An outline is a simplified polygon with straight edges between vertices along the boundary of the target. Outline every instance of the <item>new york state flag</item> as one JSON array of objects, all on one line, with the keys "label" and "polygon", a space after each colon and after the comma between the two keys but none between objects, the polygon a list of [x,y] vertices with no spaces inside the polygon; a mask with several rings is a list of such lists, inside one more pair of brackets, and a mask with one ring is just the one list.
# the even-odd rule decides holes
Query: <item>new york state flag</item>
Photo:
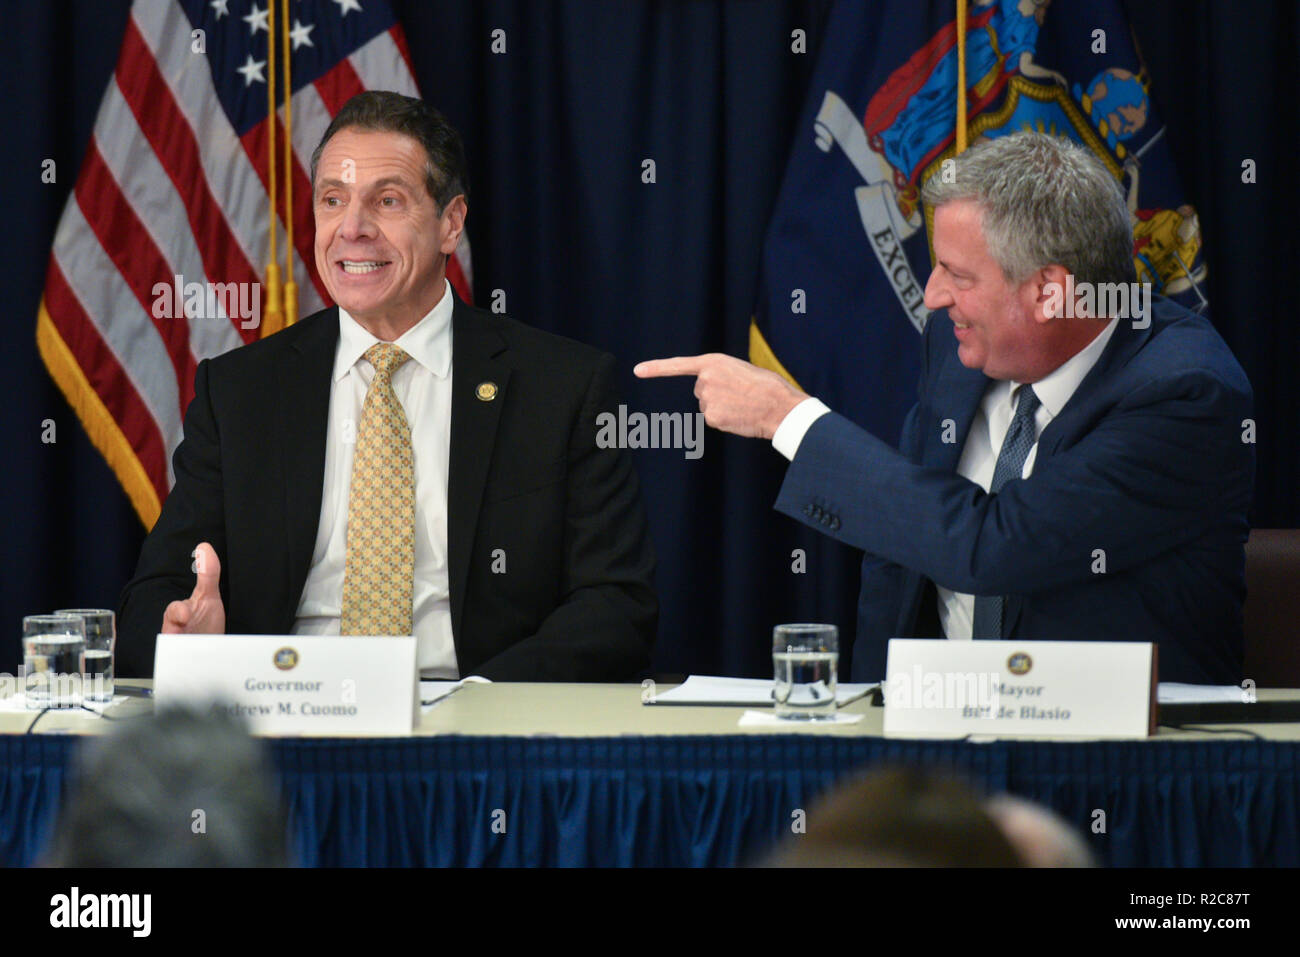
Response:
[{"label": "new york state flag", "polygon": [[1200,312],[1208,308],[1200,227],[1195,210],[1184,201],[1149,82],[1119,0],[966,0],[964,31],[958,27],[957,0],[841,0],[831,11],[794,146],[764,245],[761,275],[750,339],[750,361],[780,372],[878,436],[894,443],[913,399],[919,370],[918,334],[928,318],[922,295],[930,270],[933,211],[920,202],[920,188],[957,150],[958,47],[964,45],[967,143],[1029,129],[1068,137],[1092,149],[1117,179],[1129,200],[1138,280]]}]

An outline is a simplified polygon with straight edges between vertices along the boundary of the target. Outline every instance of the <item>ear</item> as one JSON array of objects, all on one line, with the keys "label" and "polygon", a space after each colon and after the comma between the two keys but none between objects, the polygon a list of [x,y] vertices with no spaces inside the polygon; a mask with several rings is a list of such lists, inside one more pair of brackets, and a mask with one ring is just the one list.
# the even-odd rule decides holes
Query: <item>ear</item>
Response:
[{"label": "ear", "polygon": [[1034,321],[1045,324],[1066,315],[1072,315],[1074,292],[1072,278],[1066,269],[1058,264],[1052,264],[1036,270],[1025,282],[1030,287],[1028,297],[1032,299],[1032,310]]},{"label": "ear", "polygon": [[448,202],[441,215],[443,230],[443,240],[439,250],[445,255],[450,256],[455,250],[463,233],[467,214],[467,206],[464,195],[460,194]]}]

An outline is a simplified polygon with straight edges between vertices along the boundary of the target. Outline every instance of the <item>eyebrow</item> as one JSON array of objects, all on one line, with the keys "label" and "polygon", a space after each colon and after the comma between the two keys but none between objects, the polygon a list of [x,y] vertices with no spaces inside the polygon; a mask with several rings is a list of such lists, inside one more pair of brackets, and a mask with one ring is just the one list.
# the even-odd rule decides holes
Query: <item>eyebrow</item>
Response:
[{"label": "eyebrow", "polygon": [[[413,189],[403,178],[396,176],[387,176],[376,181],[369,187],[371,191],[377,190],[389,186],[398,186],[408,191]],[[329,187],[344,187],[356,184],[347,184],[336,178],[321,178],[317,184],[317,190]]]}]

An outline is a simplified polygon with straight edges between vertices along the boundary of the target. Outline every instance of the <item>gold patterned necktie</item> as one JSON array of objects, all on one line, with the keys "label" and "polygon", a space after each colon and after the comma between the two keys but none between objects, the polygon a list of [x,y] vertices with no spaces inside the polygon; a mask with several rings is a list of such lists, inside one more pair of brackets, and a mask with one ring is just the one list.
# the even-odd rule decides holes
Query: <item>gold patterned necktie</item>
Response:
[{"label": "gold patterned necktie", "polygon": [[393,344],[380,342],[368,349],[364,357],[376,368],[366,394],[357,434],[349,498],[346,537],[346,561],[340,629],[341,635],[411,635],[414,556],[414,494],[413,455],[408,421],[392,387],[391,376],[410,356]]}]

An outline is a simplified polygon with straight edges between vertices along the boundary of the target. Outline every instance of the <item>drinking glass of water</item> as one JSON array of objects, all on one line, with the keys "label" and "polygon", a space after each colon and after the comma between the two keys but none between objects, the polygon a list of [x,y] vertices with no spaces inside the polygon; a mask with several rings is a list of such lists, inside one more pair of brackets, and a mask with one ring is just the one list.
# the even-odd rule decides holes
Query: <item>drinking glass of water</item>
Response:
[{"label": "drinking glass of water", "polygon": [[85,623],[80,617],[65,614],[27,616],[23,620],[24,687],[27,709],[32,710],[81,707],[81,660],[85,647]]},{"label": "drinking glass of water", "polygon": [[85,625],[85,648],[82,668],[83,680],[82,696],[84,701],[104,704],[112,702],[114,691],[115,615],[112,610],[100,609],[62,609],[55,612],[56,615],[69,615],[80,617]]},{"label": "drinking glass of water", "polygon": [[796,719],[833,719],[836,712],[838,653],[838,631],[835,625],[811,624],[780,624],[774,628],[773,647],[775,713],[779,718]]}]

